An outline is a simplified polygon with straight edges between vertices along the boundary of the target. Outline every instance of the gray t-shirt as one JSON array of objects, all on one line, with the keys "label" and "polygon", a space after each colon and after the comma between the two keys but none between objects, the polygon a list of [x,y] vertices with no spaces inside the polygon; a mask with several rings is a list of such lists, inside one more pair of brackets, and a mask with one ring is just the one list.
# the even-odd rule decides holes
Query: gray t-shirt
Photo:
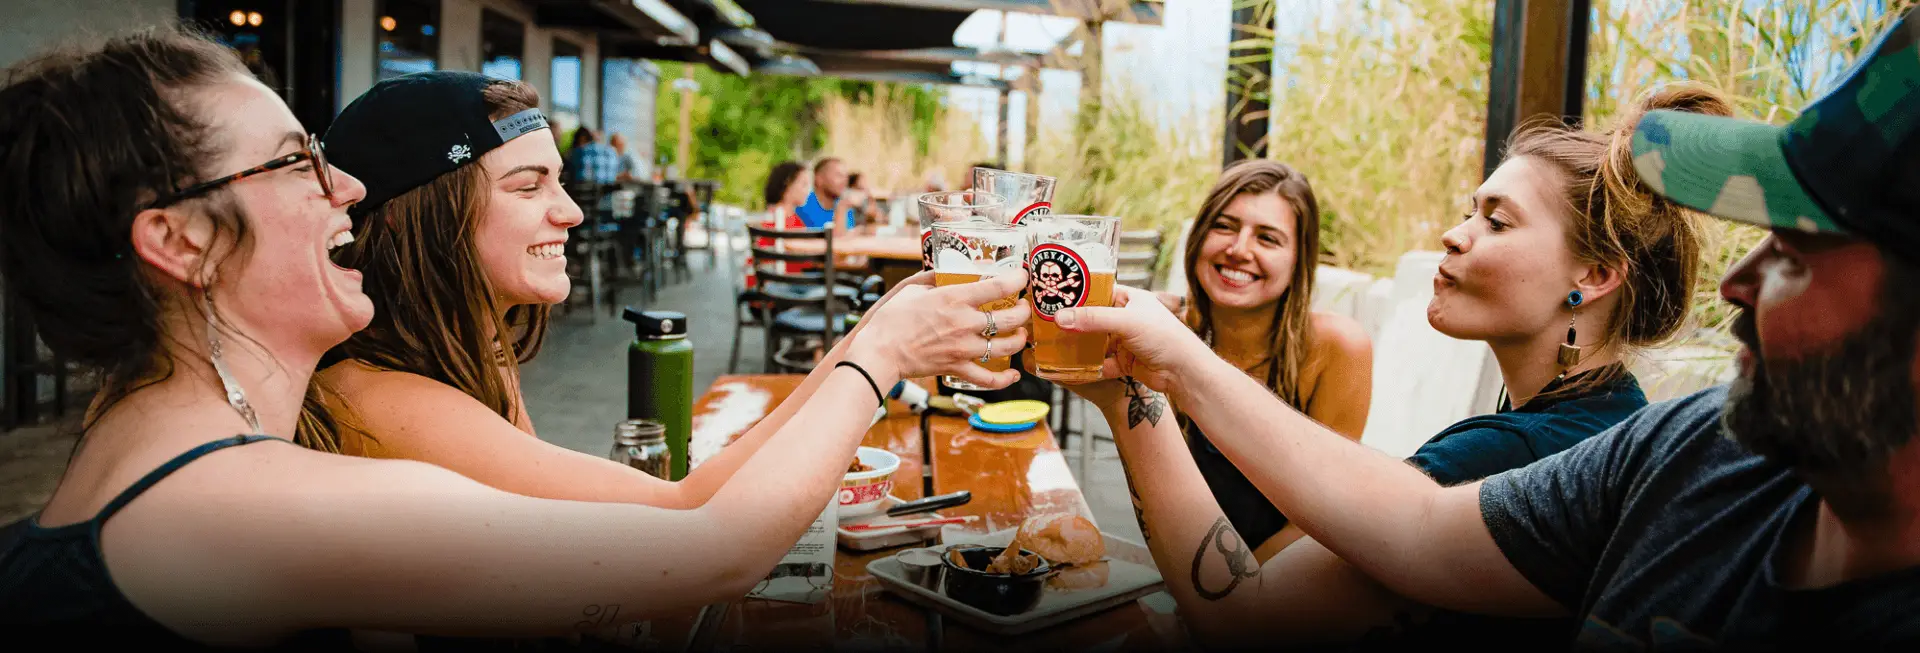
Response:
[{"label": "gray t-shirt", "polygon": [[1479,496],[1484,520],[1507,559],[1540,590],[1582,618],[1577,650],[1793,649],[1920,650],[1920,566],[1816,590],[1790,590],[1780,584],[1787,526],[1819,505],[1811,489],[1786,467],[1753,454],[1725,436],[1719,417],[1727,389],[1719,387],[1643,409],[1612,429],[1538,463],[1487,478]]}]

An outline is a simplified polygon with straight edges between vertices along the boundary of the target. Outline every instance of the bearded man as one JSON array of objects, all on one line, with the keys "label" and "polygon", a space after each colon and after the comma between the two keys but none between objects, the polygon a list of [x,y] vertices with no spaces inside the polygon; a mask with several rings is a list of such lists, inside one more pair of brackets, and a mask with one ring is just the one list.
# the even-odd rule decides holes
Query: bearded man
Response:
[{"label": "bearded man", "polygon": [[[1062,309],[1054,322],[1067,331],[1113,333],[1119,348],[1108,375],[1124,378],[1129,405],[1123,421],[1108,412],[1154,557],[1184,616],[1207,644],[1270,647],[1301,643],[1282,634],[1285,623],[1338,624],[1395,602],[1501,616],[1573,616],[1578,626],[1566,634],[1578,650],[1920,650],[1920,447],[1915,405],[1920,397],[1920,10],[1913,10],[1865,51],[1840,84],[1784,127],[1692,113],[1650,111],[1632,133],[1632,164],[1647,187],[1679,203],[1723,218],[1770,228],[1769,236],[1724,276],[1720,295],[1740,311],[1732,331],[1742,345],[1737,382],[1643,409],[1619,425],[1553,457],[1473,483],[1444,488],[1410,465],[1344,439],[1274,399],[1263,387],[1212,355],[1148,292],[1121,288],[1115,307]],[[1311,536],[1261,565],[1219,514],[1191,508],[1211,502],[1177,432],[1157,418],[1165,391],[1275,505]],[[1336,555],[1357,578],[1271,573],[1316,547]],[[1366,623],[1405,628],[1421,616],[1404,612]]]}]

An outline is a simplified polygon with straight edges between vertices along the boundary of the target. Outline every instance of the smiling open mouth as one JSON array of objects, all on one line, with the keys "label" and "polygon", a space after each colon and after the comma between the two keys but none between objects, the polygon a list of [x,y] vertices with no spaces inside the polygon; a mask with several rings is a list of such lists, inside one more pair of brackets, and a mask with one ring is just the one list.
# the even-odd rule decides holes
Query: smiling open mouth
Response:
[{"label": "smiling open mouth", "polygon": [[1260,276],[1245,271],[1227,268],[1220,266],[1215,266],[1216,273],[1223,279],[1232,283],[1240,285],[1250,284],[1260,279]]},{"label": "smiling open mouth", "polygon": [[350,231],[340,231],[327,241],[327,256],[334,265],[343,269],[351,269],[342,264],[341,255],[346,251],[345,246],[355,241]]},{"label": "smiling open mouth", "polygon": [[544,260],[558,259],[564,257],[564,243],[549,243],[547,244],[537,245],[526,248],[527,253],[537,258]]}]

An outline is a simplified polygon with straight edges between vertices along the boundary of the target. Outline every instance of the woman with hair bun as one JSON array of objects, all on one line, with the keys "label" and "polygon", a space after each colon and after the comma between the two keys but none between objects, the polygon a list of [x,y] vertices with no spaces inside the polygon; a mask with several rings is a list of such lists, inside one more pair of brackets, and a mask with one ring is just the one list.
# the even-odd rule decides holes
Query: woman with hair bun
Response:
[{"label": "woman with hair bun", "polygon": [[[1441,238],[1447,252],[1436,276],[1427,319],[1441,334],[1489,343],[1503,376],[1506,396],[1497,413],[1462,420],[1436,435],[1406,461],[1442,486],[1458,485],[1529,465],[1602,433],[1648,403],[1625,362],[1637,349],[1661,345],[1682,329],[1689,315],[1700,247],[1694,212],[1655,194],[1636,174],[1630,143],[1638,116],[1657,108],[1729,116],[1729,102],[1705,87],[1681,84],[1646,95],[1607,132],[1589,132],[1551,122],[1527,127],[1511,138],[1506,159],[1468,199],[1462,221]],[[1226,646],[1352,641],[1374,631],[1402,632],[1412,624],[1422,647],[1455,637],[1483,644],[1497,639],[1533,650],[1565,647],[1577,626],[1566,619],[1498,619],[1437,611],[1402,599],[1312,538],[1298,540],[1261,564],[1216,503],[1193,508],[1209,496],[1191,456],[1166,455],[1180,436],[1171,419],[1155,419],[1165,398],[1151,390],[1194,386],[1161,367],[1199,352],[1191,332],[1148,293],[1130,291],[1126,311],[1078,311],[1055,318],[1064,329],[1113,332],[1125,343],[1114,366],[1138,377],[1075,387],[1106,413],[1131,479],[1143,479],[1135,504],[1179,505],[1183,510],[1140,513],[1170,590],[1201,637]],[[1316,434],[1278,433],[1272,416],[1220,410],[1215,406],[1175,405],[1205,428],[1210,439],[1263,497],[1298,497],[1300,493],[1367,492],[1367,483],[1304,489],[1279,476],[1275,460],[1252,454],[1274,441],[1340,437],[1330,427],[1302,419]],[[1085,312],[1101,324],[1078,322]]]}]

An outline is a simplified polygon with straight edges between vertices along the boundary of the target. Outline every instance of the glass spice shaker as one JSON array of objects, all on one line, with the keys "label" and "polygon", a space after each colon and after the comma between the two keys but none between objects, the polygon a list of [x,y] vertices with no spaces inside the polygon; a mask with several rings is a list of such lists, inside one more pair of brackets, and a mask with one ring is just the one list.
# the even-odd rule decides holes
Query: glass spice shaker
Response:
[{"label": "glass spice shaker", "polygon": [[609,457],[615,461],[640,470],[663,480],[671,480],[672,456],[666,441],[666,429],[664,424],[656,420],[644,419],[631,419],[620,422],[615,428],[613,448]]}]

